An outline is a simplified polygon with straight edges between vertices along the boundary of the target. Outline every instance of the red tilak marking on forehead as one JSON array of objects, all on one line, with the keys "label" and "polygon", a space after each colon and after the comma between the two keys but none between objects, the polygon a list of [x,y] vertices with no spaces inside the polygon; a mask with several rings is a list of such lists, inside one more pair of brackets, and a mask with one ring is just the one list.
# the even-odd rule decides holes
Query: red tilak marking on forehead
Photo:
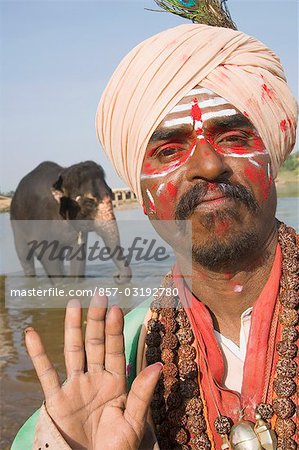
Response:
[{"label": "red tilak marking on forehead", "polygon": [[191,116],[194,121],[201,121],[202,119],[202,114],[200,108],[198,104],[198,101],[196,97],[192,100],[191,112]]}]

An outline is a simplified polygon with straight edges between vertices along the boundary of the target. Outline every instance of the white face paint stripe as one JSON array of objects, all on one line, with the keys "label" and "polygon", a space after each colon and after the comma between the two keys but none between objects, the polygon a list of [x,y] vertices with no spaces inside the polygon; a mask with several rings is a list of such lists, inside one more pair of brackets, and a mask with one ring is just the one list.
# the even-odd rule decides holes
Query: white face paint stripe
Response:
[{"label": "white face paint stripe", "polygon": [[186,124],[194,126],[193,125],[193,119],[190,117],[182,117],[184,118],[180,118],[166,121],[164,124],[165,127],[172,127],[178,125]]},{"label": "white face paint stripe", "polygon": [[264,151],[258,151],[250,153],[244,154],[229,153],[222,155],[225,156],[232,156],[238,158],[251,158],[262,155],[268,155],[268,151],[266,150],[262,150]]},{"label": "white face paint stripe", "polygon": [[[198,103],[200,109],[204,109],[208,107],[210,107],[228,104],[230,103],[226,100],[220,97],[216,97],[205,101],[199,102]],[[194,103],[188,103],[184,104],[178,105],[171,110],[169,114],[181,112],[186,111],[190,111]]]},{"label": "white face paint stripe", "polygon": [[237,111],[234,109],[223,109],[225,110],[216,111],[202,114],[202,120],[203,122],[208,120],[212,118],[214,118],[226,116],[232,116],[237,114]]},{"label": "white face paint stripe", "polygon": [[271,176],[271,167],[269,162],[267,168],[268,178],[272,177]]},{"label": "white face paint stripe", "polygon": [[154,200],[152,195],[150,191],[148,190],[150,189],[146,189],[147,194],[153,205],[154,205]]},{"label": "white face paint stripe", "polygon": [[216,94],[212,91],[206,88],[195,88],[188,92],[185,97],[191,96],[195,96],[201,94],[215,95]]},{"label": "white face paint stripe", "polygon": [[[234,109],[225,109],[223,110],[206,113],[205,112],[202,116],[202,120],[203,122],[208,120],[212,118],[223,117],[228,116],[232,116],[237,114],[237,111]],[[193,125],[193,120],[191,117],[187,116],[188,117],[179,118],[166,121],[164,124],[165,127],[172,127],[178,125],[186,124],[189,125]]]},{"label": "white face paint stripe", "polygon": [[164,189],[165,185],[165,183],[162,183],[158,188],[156,192],[158,196],[159,194],[160,196],[161,191]]}]

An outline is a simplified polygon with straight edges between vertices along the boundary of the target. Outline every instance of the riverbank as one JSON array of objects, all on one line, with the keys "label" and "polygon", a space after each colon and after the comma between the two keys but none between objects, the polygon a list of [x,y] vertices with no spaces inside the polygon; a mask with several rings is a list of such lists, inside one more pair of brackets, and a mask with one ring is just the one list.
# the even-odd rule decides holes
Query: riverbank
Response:
[{"label": "riverbank", "polygon": [[11,199],[10,197],[0,196],[0,213],[2,213],[9,212],[10,210]]}]

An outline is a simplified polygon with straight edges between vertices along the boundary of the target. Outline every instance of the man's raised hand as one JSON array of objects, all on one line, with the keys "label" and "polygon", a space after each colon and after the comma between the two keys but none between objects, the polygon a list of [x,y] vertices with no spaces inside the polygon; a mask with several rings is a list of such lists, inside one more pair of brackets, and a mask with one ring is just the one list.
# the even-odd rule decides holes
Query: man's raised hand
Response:
[{"label": "man's raised hand", "polygon": [[124,352],[123,326],[124,326],[123,314],[120,308],[112,307],[106,318],[107,298],[97,296],[92,299],[88,312],[84,345],[82,333],[81,305],[77,300],[71,300],[67,306],[65,320],[65,345],[64,349],[67,380],[61,387],[57,372],[46,354],[40,337],[31,327],[26,330],[25,342],[44,392],[47,411],[66,441],[72,449],[105,450],[134,450],[138,448],[144,433],[148,408],[162,368],[160,363],[148,366],[135,379],[129,394],[126,393],[126,366]]}]

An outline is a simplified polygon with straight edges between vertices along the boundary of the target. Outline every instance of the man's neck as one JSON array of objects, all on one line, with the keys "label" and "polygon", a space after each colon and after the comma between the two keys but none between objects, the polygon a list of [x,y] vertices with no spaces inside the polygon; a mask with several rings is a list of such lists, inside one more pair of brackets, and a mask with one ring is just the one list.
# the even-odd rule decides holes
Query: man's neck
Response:
[{"label": "man's neck", "polygon": [[[223,270],[216,272],[207,269],[199,264],[193,263],[192,268],[192,286],[187,277],[185,281],[196,298],[206,305],[210,312],[214,324],[214,328],[222,334],[239,345],[240,325],[241,325],[240,318],[243,312],[254,305],[267,281],[269,277],[275,256],[278,239],[276,229],[273,230],[270,235],[265,239],[264,244],[260,246],[259,251],[248,256],[246,261],[239,262],[235,269],[230,268],[230,271]],[[178,260],[180,266],[180,258]]]}]

